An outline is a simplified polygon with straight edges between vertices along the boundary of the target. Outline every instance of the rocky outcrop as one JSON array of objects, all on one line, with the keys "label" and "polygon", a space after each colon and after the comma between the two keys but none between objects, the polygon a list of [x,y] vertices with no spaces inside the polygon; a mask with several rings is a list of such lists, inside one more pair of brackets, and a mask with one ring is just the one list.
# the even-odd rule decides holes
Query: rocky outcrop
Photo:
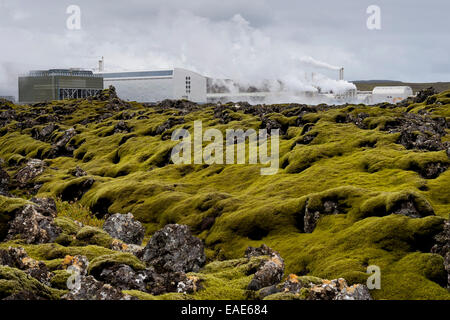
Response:
[{"label": "rocky outcrop", "polygon": [[53,275],[48,269],[45,263],[30,258],[24,249],[19,247],[19,248],[10,247],[7,249],[0,249],[0,265],[3,265],[22,270],[45,285],[50,286],[50,281]]},{"label": "rocky outcrop", "polygon": [[435,243],[431,249],[431,252],[441,255],[444,259],[444,267],[448,274],[448,278],[447,287],[450,288],[450,220],[446,220],[442,231],[433,238]]},{"label": "rocky outcrop", "polygon": [[121,120],[115,124],[113,132],[114,134],[121,133],[127,133],[131,132],[131,129],[124,120]]},{"label": "rocky outcrop", "polygon": [[51,123],[40,129],[33,128],[31,132],[33,138],[43,141],[48,141],[50,138],[53,132],[59,128],[59,126],[53,123]]},{"label": "rocky outcrop", "polygon": [[50,157],[67,156],[72,156],[72,154],[75,149],[73,146],[69,145],[69,142],[77,133],[74,128],[70,128],[66,130],[65,130],[61,137],[59,137],[55,143],[52,146]]},{"label": "rocky outcrop", "polygon": [[348,286],[346,280],[341,278],[333,280],[323,280],[322,284],[312,286],[307,297],[307,300],[372,300],[370,293],[367,286],[360,284],[356,284],[352,286]]},{"label": "rocky outcrop", "polygon": [[105,282],[110,284],[115,287],[124,290],[139,290],[145,292],[146,290],[146,281],[149,277],[146,271],[141,271],[137,272],[129,266],[124,264],[120,264],[109,267],[102,270],[99,276],[99,279]]},{"label": "rocky outcrop", "polygon": [[170,224],[165,226],[162,230],[156,232],[152,237],[145,248],[143,254],[143,260],[154,267],[158,273],[175,272],[196,272],[203,266],[206,260],[203,242],[199,239],[194,237],[191,233],[188,226],[176,224]]},{"label": "rocky outcrop", "polygon": [[407,113],[393,121],[386,123],[383,129],[391,133],[400,133],[397,143],[402,144],[407,149],[416,149],[428,151],[437,151],[446,149],[445,145],[441,142],[441,137],[445,135],[448,125],[445,118],[433,118],[416,114]]},{"label": "rocky outcrop", "polygon": [[142,243],[145,233],[145,229],[139,221],[136,221],[131,213],[125,214],[121,214],[117,213],[108,217],[103,225],[103,229],[112,237],[123,241],[128,244],[132,244],[139,245]]},{"label": "rocky outcrop", "polygon": [[425,101],[430,97],[438,93],[433,87],[428,87],[430,88],[420,90],[414,99],[414,103],[421,103]]},{"label": "rocky outcrop", "polygon": [[78,166],[77,165],[74,169],[70,170],[70,174],[75,177],[80,177],[85,176],[87,175],[86,171],[85,171],[81,168]]},{"label": "rocky outcrop", "polygon": [[49,198],[35,198],[30,201],[35,203],[25,205],[9,224],[9,229],[5,240],[11,240],[19,238],[29,244],[53,242],[58,236],[60,234],[61,230],[54,222],[57,212],[55,202]]},{"label": "rocky outcrop", "polygon": [[0,167],[0,195],[7,196],[9,196],[9,192],[10,177],[8,173]]},{"label": "rocky outcrop", "polygon": [[15,174],[14,179],[18,182],[21,187],[25,186],[32,180],[42,173],[45,170],[46,166],[45,162],[41,160],[37,159],[30,159],[23,168],[22,168]]},{"label": "rocky outcrop", "polygon": [[78,281],[75,282],[75,284],[69,293],[65,294],[61,299],[70,300],[131,300],[132,298],[128,295],[123,294],[121,290],[114,287],[108,284],[98,281],[92,276],[81,276]]},{"label": "rocky outcrop", "polygon": [[250,259],[251,257],[264,256],[270,257],[260,265],[253,278],[246,289],[255,291],[265,287],[267,287],[279,283],[282,279],[284,272],[284,261],[278,253],[270,248],[263,244],[261,247],[257,248],[252,247],[248,247],[245,254],[246,258]]},{"label": "rocky outcrop", "polygon": [[342,278],[330,280],[307,276],[300,277],[294,274],[290,274],[287,278],[286,281],[280,284],[264,288],[259,291],[259,298],[262,299],[282,298],[287,299],[314,300],[372,300],[369,290],[366,285],[358,284],[348,286],[346,280]]},{"label": "rocky outcrop", "polygon": [[322,215],[328,215],[337,214],[341,213],[338,206],[338,203],[332,200],[325,200],[323,203],[322,209],[318,210],[310,207],[308,200],[305,207],[304,218],[304,232],[309,233],[313,232],[316,226],[319,219]]}]

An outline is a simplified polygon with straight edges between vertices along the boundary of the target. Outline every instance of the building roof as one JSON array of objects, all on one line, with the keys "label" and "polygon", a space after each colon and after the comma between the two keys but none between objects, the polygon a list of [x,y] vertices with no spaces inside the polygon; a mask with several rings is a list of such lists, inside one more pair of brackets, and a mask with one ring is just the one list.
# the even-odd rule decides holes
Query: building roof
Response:
[{"label": "building roof", "polygon": [[375,87],[372,92],[374,94],[405,94],[412,95],[413,92],[412,91],[411,87],[407,86],[389,86],[385,87]]},{"label": "building roof", "polygon": [[92,77],[96,77],[99,75],[95,75],[92,71],[72,68],[73,69],[60,69],[38,70],[33,70],[29,72],[26,76],[33,77],[38,77],[57,76],[77,76]]},{"label": "building roof", "polygon": [[162,77],[173,76],[173,70],[156,70],[154,71],[145,71],[123,72],[117,72],[103,73],[99,73],[100,76],[103,76],[104,79],[113,78],[126,78],[147,77]]}]

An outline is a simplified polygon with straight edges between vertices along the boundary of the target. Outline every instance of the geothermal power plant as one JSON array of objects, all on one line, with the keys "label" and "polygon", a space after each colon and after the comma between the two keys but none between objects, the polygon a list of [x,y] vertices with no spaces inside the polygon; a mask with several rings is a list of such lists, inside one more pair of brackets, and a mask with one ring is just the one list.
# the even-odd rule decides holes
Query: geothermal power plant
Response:
[{"label": "geothermal power plant", "polygon": [[[371,91],[358,91],[354,87],[337,92],[323,90],[320,86],[313,87],[314,90],[283,90],[283,83],[279,81],[279,88],[273,90],[270,85],[248,86],[244,87],[234,80],[228,79],[214,79],[186,69],[180,68],[157,70],[117,72],[103,72],[104,64],[103,59],[99,61],[98,71],[78,69],[57,69],[30,71],[29,73],[18,78],[18,87],[19,91],[18,102],[22,104],[29,104],[54,100],[84,98],[95,95],[101,90],[110,86],[114,86],[119,96],[125,100],[151,103],[168,99],[184,99],[199,103],[220,103],[245,101],[262,104],[267,103],[288,102],[295,101],[317,103],[355,103],[374,104],[383,102],[396,103],[414,95],[410,87],[395,86],[391,87],[376,87]],[[339,68],[337,80],[342,83],[346,83],[344,79],[344,68]],[[314,82],[316,76],[313,72],[310,76],[310,81]]]}]

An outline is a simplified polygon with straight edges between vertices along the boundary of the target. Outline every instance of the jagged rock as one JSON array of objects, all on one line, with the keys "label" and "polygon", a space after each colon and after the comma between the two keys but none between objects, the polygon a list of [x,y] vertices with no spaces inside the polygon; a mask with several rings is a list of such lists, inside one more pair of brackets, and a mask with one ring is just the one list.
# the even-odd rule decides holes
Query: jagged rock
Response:
[{"label": "jagged rock", "polygon": [[45,170],[46,166],[45,162],[41,160],[37,159],[30,159],[23,168],[22,168],[15,174],[14,178],[20,185],[24,186],[39,175]]},{"label": "jagged rock", "polygon": [[420,90],[414,99],[414,103],[421,103],[427,100],[427,98],[434,95],[438,93],[433,87],[428,87],[430,88]]},{"label": "jagged rock", "polygon": [[261,264],[247,288],[249,290],[256,290],[276,284],[280,282],[283,276],[284,272],[284,261],[278,253],[270,248],[263,244],[260,248],[247,247],[245,256],[248,258],[259,256],[268,255],[269,259],[265,261]]},{"label": "jagged rock", "polygon": [[125,214],[121,214],[117,213],[108,217],[103,226],[103,230],[104,230],[112,237],[123,241],[128,244],[132,244],[139,245],[142,243],[145,233],[145,229],[139,221],[136,221],[131,213]]},{"label": "jagged rock", "polygon": [[129,133],[131,130],[131,128],[129,128],[126,122],[122,120],[120,120],[114,127],[114,134],[119,133]]},{"label": "jagged rock", "polygon": [[143,254],[144,247],[139,245],[125,243],[118,239],[113,239],[110,248],[111,249],[116,251],[127,252],[131,253],[140,259],[142,258]]},{"label": "jagged rock", "polygon": [[15,293],[1,300],[16,300],[20,301],[31,300],[46,300],[46,299],[31,291],[27,290],[22,290],[22,291]]},{"label": "jagged rock", "polygon": [[70,300],[131,300],[132,298],[128,295],[123,294],[121,290],[114,287],[108,284],[98,281],[92,276],[80,276],[69,293],[65,294],[61,299]]},{"label": "jagged rock", "polygon": [[179,281],[177,285],[177,291],[178,293],[191,294],[196,292],[202,289],[201,281],[202,280],[197,277],[192,275],[188,275],[185,280]]},{"label": "jagged rock", "polygon": [[450,288],[450,220],[446,220],[442,231],[433,238],[435,243],[431,249],[431,252],[441,255],[444,259],[444,267],[448,274],[448,280],[447,287]]},{"label": "jagged rock", "polygon": [[39,130],[38,130],[34,128],[33,129],[31,132],[33,138],[43,141],[47,141],[55,130],[59,128],[59,126],[58,126],[53,123],[49,124],[43,128]]},{"label": "jagged rock", "polygon": [[168,130],[172,128],[174,126],[185,122],[183,118],[170,118],[161,125],[157,127],[155,131],[155,135],[159,135],[164,133]]},{"label": "jagged rock", "polygon": [[409,129],[405,129],[400,132],[400,136],[397,142],[403,145],[407,149],[417,149],[431,151],[436,151],[443,150],[444,148],[439,136],[427,134],[428,133],[418,133]]},{"label": "jagged rock", "polygon": [[17,213],[13,220],[9,222],[9,229],[5,240],[11,240],[19,238],[30,244],[53,242],[57,238],[61,231],[61,229],[54,223],[54,219],[56,216],[56,207],[53,199],[47,198],[37,199],[35,198],[31,200],[34,204],[26,204],[21,211]]},{"label": "jagged rock", "polygon": [[[159,273],[154,270],[151,266],[150,268],[146,269],[147,277],[146,281],[147,281],[146,291],[151,294],[158,295],[167,293],[172,292],[176,292],[179,288],[178,284],[181,282],[186,283],[187,279],[185,272],[173,272]],[[182,287],[182,285],[179,286]]]},{"label": "jagged rock", "polygon": [[45,285],[50,286],[50,281],[53,275],[48,269],[45,263],[30,258],[24,249],[20,247],[18,248],[10,247],[7,249],[0,249],[0,265],[4,265],[22,270]]},{"label": "jagged rock", "polygon": [[63,135],[58,139],[52,147],[51,156],[51,157],[55,157],[63,155],[72,155],[72,152],[76,149],[72,146],[68,145],[69,142],[77,133],[74,128],[70,128],[66,130],[65,130]]},{"label": "jagged rock", "polygon": [[323,280],[322,284],[315,285],[310,289],[309,293],[308,300],[372,300],[370,293],[368,289],[365,285],[357,284],[350,287],[348,286],[346,281],[342,278],[332,280]]},{"label": "jagged rock", "polygon": [[401,144],[408,149],[415,149],[433,151],[445,150],[446,148],[441,140],[442,136],[446,135],[446,130],[448,126],[446,119],[442,117],[432,118],[431,117],[417,114],[407,113],[393,121],[387,122],[382,130],[388,131],[390,133],[400,133],[397,143]]},{"label": "jagged rock", "polygon": [[344,287],[336,296],[333,300],[372,300],[368,287],[366,285],[358,284],[354,284],[356,285]]},{"label": "jagged rock", "polygon": [[0,167],[0,195],[7,196],[9,196],[9,189],[10,177],[8,173]]},{"label": "jagged rock", "polygon": [[102,101],[106,101],[118,98],[115,87],[111,85],[110,85],[108,89],[103,90],[93,97],[94,99]]},{"label": "jagged rock", "polygon": [[102,270],[99,276],[100,280],[110,284],[115,287],[124,290],[135,290],[146,291],[146,283],[145,281],[148,277],[147,272],[143,271],[136,272],[134,269],[127,265],[123,264],[119,264],[108,267]]},{"label": "jagged rock", "polygon": [[296,144],[306,145],[311,143],[315,138],[316,136],[317,138],[318,133],[316,132],[317,133],[306,134],[296,141]]},{"label": "jagged rock", "polygon": [[402,200],[397,202],[392,209],[392,214],[399,214],[407,216],[413,218],[421,218],[425,216],[430,215],[429,214],[417,209],[417,208],[412,197],[408,195],[407,199]]},{"label": "jagged rock", "polygon": [[143,256],[143,260],[149,264],[155,267],[156,271],[160,273],[169,272],[196,272],[203,266],[206,260],[204,250],[204,246],[201,240],[192,236],[188,226],[176,224],[169,224],[162,229],[156,232],[150,240],[144,250]]},{"label": "jagged rock", "polygon": [[285,135],[287,131],[288,126],[284,125],[276,120],[267,118],[264,116],[262,119],[261,129],[266,129],[269,136],[271,134],[271,130],[279,129],[279,135]]},{"label": "jagged rock", "polygon": [[70,172],[71,175],[76,177],[80,177],[85,176],[87,175],[86,171],[85,171],[81,168],[78,166],[75,167],[77,168],[72,169]]},{"label": "jagged rock", "polygon": [[323,202],[321,210],[319,211],[311,208],[308,200],[305,207],[304,218],[304,232],[309,233],[313,232],[321,215],[328,215],[337,214],[341,213],[337,202],[331,200],[327,200]]},{"label": "jagged rock", "polygon": [[433,179],[437,178],[440,174],[446,171],[448,167],[448,164],[444,164],[439,162],[433,162],[425,165],[423,169],[419,172],[421,176],[427,179]]}]

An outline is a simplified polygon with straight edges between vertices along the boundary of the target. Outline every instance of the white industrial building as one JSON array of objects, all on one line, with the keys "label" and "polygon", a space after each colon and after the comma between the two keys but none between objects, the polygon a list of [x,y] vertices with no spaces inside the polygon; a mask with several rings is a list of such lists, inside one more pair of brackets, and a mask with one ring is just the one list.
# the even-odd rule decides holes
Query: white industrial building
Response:
[{"label": "white industrial building", "polygon": [[394,104],[402,101],[408,98],[413,96],[413,91],[411,87],[405,86],[391,86],[389,87],[375,87],[372,92],[371,99],[371,104],[375,104],[385,102],[393,103]]},{"label": "white industrial building", "polygon": [[152,102],[161,101],[165,99],[186,99],[195,102],[202,103],[206,103],[206,77],[194,72],[180,68],[176,68],[168,70],[145,71],[123,72],[101,72],[100,75],[103,76],[105,89],[112,84],[116,89],[117,93],[123,100],[143,102]]}]

